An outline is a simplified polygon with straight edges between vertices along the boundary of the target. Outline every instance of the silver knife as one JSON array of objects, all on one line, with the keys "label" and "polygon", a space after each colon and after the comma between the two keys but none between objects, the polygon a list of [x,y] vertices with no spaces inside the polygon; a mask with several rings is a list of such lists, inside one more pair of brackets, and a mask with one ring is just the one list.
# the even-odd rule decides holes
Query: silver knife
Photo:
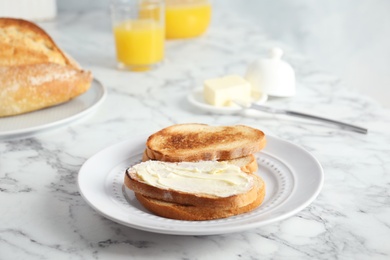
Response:
[{"label": "silver knife", "polygon": [[367,134],[368,130],[365,128],[335,120],[304,113],[288,110],[260,105],[252,103],[248,104],[245,104],[240,101],[234,100],[235,101],[233,102],[242,107],[254,109],[265,112],[276,114],[283,114],[291,116],[301,117],[302,118],[315,120],[336,125],[344,129],[364,134]]}]

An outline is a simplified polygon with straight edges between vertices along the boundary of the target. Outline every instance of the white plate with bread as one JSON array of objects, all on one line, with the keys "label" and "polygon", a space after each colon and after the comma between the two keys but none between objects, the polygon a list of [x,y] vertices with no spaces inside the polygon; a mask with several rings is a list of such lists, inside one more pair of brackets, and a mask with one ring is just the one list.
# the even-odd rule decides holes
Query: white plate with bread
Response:
[{"label": "white plate with bread", "polygon": [[19,115],[0,118],[0,139],[9,139],[32,135],[37,133],[68,124],[94,111],[104,102],[107,92],[104,86],[98,81],[94,79],[88,91],[81,95],[67,102],[58,105]]},{"label": "white plate with bread", "polygon": [[74,59],[61,50],[49,34],[37,25],[29,21],[21,19],[0,17],[0,45],[2,50],[0,54],[0,139],[20,137],[20,136],[30,134],[67,123],[88,113],[101,104],[106,94],[105,89],[98,81],[94,80],[91,72],[83,69]]},{"label": "white plate with bread", "polygon": [[[126,226],[150,232],[179,235],[211,235],[238,232],[259,227],[285,219],[297,213],[309,205],[318,195],[322,187],[324,179],[322,167],[315,157],[301,147],[273,136],[267,136],[266,146],[260,142],[261,151],[253,153],[256,163],[255,167],[244,168],[251,173],[265,182],[265,198],[263,194],[261,205],[247,211],[208,220],[185,220],[186,205],[163,201],[165,208],[161,207],[155,211],[153,207],[148,207],[155,205],[145,200],[151,193],[142,194],[143,189],[138,189],[128,185],[128,169],[135,165],[140,165],[154,155],[153,159],[168,162],[175,159],[172,155],[162,157],[158,151],[150,151],[149,143],[151,135],[141,135],[108,147],[87,160],[79,171],[78,182],[80,193],[87,203],[98,212],[109,219]],[[172,199],[171,194],[161,193],[162,197],[157,199]],[[172,215],[169,211],[173,207],[178,215]],[[193,208],[196,215],[204,211]],[[140,200],[139,194],[146,197]],[[169,212],[163,212],[166,208]]]}]

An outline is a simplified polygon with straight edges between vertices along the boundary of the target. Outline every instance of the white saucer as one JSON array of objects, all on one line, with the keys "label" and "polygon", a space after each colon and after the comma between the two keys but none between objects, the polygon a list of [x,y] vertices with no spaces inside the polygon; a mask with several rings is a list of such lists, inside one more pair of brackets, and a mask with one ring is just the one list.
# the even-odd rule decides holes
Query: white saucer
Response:
[{"label": "white saucer", "polygon": [[[202,88],[198,88],[194,90],[186,97],[191,104],[204,111],[209,112],[220,114],[231,114],[238,113],[244,110],[243,109],[243,108],[237,105],[233,105],[228,107],[219,107],[213,106],[209,104],[204,100],[203,94],[203,90]],[[256,100],[251,101],[257,104],[262,104],[266,102],[268,98],[267,94],[263,94],[260,98]]]}]

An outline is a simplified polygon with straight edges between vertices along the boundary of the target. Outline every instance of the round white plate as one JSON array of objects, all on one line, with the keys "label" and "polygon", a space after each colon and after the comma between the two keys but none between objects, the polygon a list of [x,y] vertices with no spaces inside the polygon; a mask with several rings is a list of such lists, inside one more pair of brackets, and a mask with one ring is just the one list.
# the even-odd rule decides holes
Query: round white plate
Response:
[{"label": "round white plate", "polygon": [[[203,90],[202,88],[198,88],[194,90],[187,96],[188,101],[193,105],[198,108],[204,111],[213,113],[222,114],[234,114],[243,111],[243,108],[237,105],[234,105],[226,107],[219,107],[213,106],[209,104],[204,100],[203,94]],[[263,94],[258,100],[253,100],[251,101],[257,104],[262,104],[266,102],[268,98],[267,94]]]},{"label": "round white plate", "polygon": [[255,228],[281,220],[291,216],[308,206],[317,196],[322,188],[324,176],[322,168],[318,161],[307,151],[291,143],[271,136],[267,136],[267,147],[256,155],[259,166],[258,174],[263,178],[266,184],[266,195],[262,205],[251,212],[223,219],[207,221],[185,221],[162,218],[151,213],[140,204],[129,189],[123,187],[123,180],[126,169],[136,163],[140,162],[148,134],[116,144],[101,151],[86,161],[79,171],[78,180],[79,189],[82,196],[90,206],[107,218],[124,225],[142,230],[159,233],[181,235],[207,235],[237,232]]},{"label": "round white plate", "polygon": [[107,94],[107,92],[103,85],[98,81],[94,79],[89,90],[85,93],[70,101],[59,105],[36,111],[20,115],[0,118],[0,139],[13,138],[32,134],[55,127],[60,126],[75,120],[93,111],[101,104],[102,104]]}]

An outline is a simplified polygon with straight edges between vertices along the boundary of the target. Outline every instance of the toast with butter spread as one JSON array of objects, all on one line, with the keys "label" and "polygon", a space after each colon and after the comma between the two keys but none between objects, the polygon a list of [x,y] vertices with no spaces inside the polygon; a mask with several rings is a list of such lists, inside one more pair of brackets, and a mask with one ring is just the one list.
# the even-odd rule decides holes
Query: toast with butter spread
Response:
[{"label": "toast with butter spread", "polygon": [[189,161],[222,160],[228,160],[243,157],[259,151],[266,145],[266,139],[264,133],[257,129],[242,125],[226,126],[212,126],[204,124],[191,123],[189,124],[177,124],[163,129],[148,137],[146,144],[146,154],[150,159],[171,162]]},{"label": "toast with butter spread", "polygon": [[133,166],[126,171],[124,183],[126,187],[134,191],[136,197],[143,206],[157,215],[168,218],[186,220],[206,220],[224,218],[253,210],[261,204],[265,195],[265,185],[262,178],[254,174],[248,174],[240,170],[238,166],[225,162],[212,161],[194,162],[182,162],[174,163],[149,160]]},{"label": "toast with butter spread", "polygon": [[10,18],[0,18],[0,117],[16,115],[33,111],[63,103],[80,95],[85,92],[90,88],[92,80],[92,73],[82,70],[77,63],[63,52],[59,48],[47,33],[35,24],[25,20]]},{"label": "toast with butter spread", "polygon": [[265,134],[261,131],[244,125],[226,126],[212,126],[195,123],[191,124],[178,124],[163,129],[151,135],[147,140],[141,163],[133,166],[126,170],[124,181],[124,187],[133,191],[137,200],[147,209],[158,216],[182,220],[209,220],[229,217],[251,211],[257,207],[263,202],[265,194],[265,185],[263,179],[254,173],[258,170],[257,160],[253,153],[260,151],[266,144]]}]

